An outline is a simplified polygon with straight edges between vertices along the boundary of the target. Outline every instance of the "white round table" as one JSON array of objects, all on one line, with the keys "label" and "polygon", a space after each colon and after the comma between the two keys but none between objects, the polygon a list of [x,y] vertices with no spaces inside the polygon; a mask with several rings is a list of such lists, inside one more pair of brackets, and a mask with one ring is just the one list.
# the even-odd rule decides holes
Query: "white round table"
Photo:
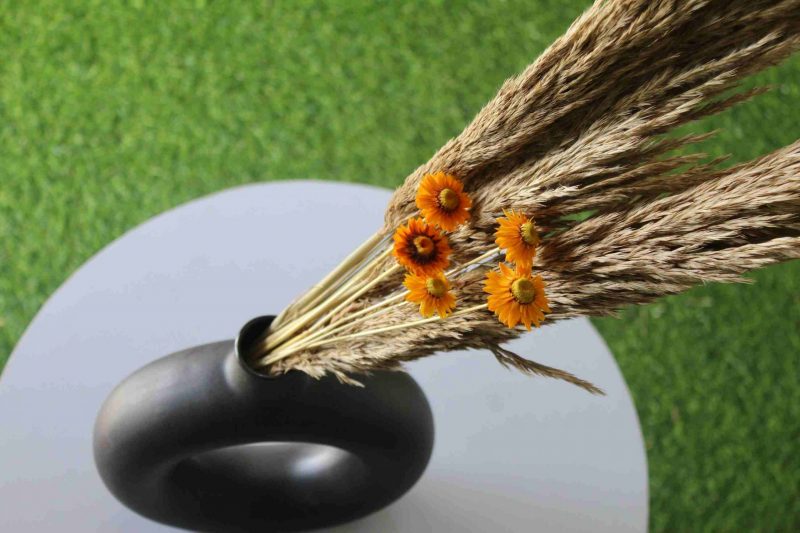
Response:
[{"label": "white round table", "polygon": [[[245,321],[257,315],[273,314],[318,279],[380,225],[389,191],[365,186],[306,181],[251,185],[228,190],[184,205],[156,217],[122,236],[87,262],[57,290],[39,312],[14,350],[0,381],[0,531],[20,533],[34,531],[153,531],[169,529],[126,510],[104,487],[93,465],[91,436],[94,419],[104,398],[119,381],[147,362],[185,347],[233,337]],[[334,530],[367,532],[492,531],[646,531],[648,515],[648,490],[646,458],[639,423],[629,392],[609,350],[587,320],[579,319],[547,326],[512,343],[510,348],[544,363],[564,368],[603,387],[609,395],[598,398],[562,382],[524,376],[501,367],[487,351],[452,352],[412,363],[407,367],[429,397],[435,417],[436,439],[432,461],[418,484],[395,504],[364,519]],[[314,248],[303,244],[311,236]]]}]

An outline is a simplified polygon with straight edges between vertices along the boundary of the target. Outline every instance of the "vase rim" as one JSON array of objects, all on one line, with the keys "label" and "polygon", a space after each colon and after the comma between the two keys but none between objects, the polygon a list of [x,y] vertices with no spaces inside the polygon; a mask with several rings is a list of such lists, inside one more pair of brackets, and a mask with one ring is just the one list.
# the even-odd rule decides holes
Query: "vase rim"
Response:
[{"label": "vase rim", "polygon": [[263,315],[251,319],[242,326],[234,341],[234,350],[235,356],[240,366],[249,374],[257,378],[273,380],[279,376],[273,376],[260,372],[251,366],[246,357],[247,349],[269,326],[276,316],[272,315]]}]

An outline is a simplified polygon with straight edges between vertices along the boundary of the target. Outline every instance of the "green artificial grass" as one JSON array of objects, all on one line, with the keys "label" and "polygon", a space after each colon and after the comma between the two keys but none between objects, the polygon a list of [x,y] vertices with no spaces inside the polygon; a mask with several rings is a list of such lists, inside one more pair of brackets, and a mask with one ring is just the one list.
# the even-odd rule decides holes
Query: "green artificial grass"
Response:
[{"label": "green artificial grass", "polygon": [[[178,203],[241,183],[298,178],[357,181],[393,187],[467,123],[505,79],[532,61],[589,2],[585,0],[520,0],[496,2],[360,2],[343,0],[322,6],[309,2],[65,2],[53,0],[34,3],[5,2],[0,5],[0,282],[0,366],[41,304],[82,262],[126,230]],[[756,272],[751,286],[709,286],[622,313],[623,320],[603,319],[595,322],[615,354],[635,398],[647,445],[651,488],[652,530],[798,530],[800,519],[800,264],[792,263]],[[758,77],[758,82],[775,84],[775,91],[690,129],[724,129],[703,147],[712,154],[731,153],[737,162],[792,142],[800,133],[800,61],[793,60]]]}]

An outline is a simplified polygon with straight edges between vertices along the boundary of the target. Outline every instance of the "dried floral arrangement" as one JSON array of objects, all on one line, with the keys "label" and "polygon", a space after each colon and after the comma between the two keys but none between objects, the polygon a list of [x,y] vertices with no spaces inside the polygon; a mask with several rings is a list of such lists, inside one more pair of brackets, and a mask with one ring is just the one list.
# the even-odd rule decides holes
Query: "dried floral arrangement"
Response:
[{"label": "dried floral arrangement", "polygon": [[598,0],[522,74],[507,81],[467,128],[406,179],[387,206],[384,226],[326,277],[288,307],[275,320],[251,354],[253,365],[272,375],[296,369],[318,378],[330,372],[345,383],[357,384],[357,373],[398,368],[405,362],[437,352],[469,348],[488,348],[501,363],[528,373],[563,379],[597,394],[601,389],[564,371],[541,365],[500,346],[531,327],[572,317],[609,315],[624,306],[643,303],[708,282],[741,282],[746,271],[800,256],[800,142],[750,162],[725,168],[722,160],[684,150],[711,135],[670,136],[673,129],[743,102],[765,90],[735,91],[740,80],[787,57],[800,46],[800,0]]}]

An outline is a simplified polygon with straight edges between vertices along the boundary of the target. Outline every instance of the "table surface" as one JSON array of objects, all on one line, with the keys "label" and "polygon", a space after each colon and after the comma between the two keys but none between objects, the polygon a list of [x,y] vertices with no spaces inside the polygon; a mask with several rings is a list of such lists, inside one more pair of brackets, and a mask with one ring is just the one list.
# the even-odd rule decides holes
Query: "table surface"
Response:
[{"label": "table surface", "polygon": [[[110,244],[73,274],[40,310],[13,352],[0,381],[0,531],[153,531],[169,529],[128,511],[107,492],[93,466],[91,440],[93,421],[103,400],[117,382],[147,362],[181,348],[233,337],[243,323],[253,316],[276,313],[305,288],[315,282],[380,225],[389,191],[360,185],[299,181],[237,187],[184,205],[153,218]],[[430,398],[436,425],[436,443],[431,463],[419,483],[395,504],[364,519],[339,527],[334,531],[494,531],[646,531],[648,511],[647,464],[640,428],[629,392],[610,352],[587,319],[577,319],[546,326],[511,343],[511,348],[538,361],[571,371],[603,387],[609,395],[598,398],[562,382],[524,376],[501,367],[486,351],[452,352],[412,363],[408,368]],[[313,235],[313,248],[305,243]]]}]

